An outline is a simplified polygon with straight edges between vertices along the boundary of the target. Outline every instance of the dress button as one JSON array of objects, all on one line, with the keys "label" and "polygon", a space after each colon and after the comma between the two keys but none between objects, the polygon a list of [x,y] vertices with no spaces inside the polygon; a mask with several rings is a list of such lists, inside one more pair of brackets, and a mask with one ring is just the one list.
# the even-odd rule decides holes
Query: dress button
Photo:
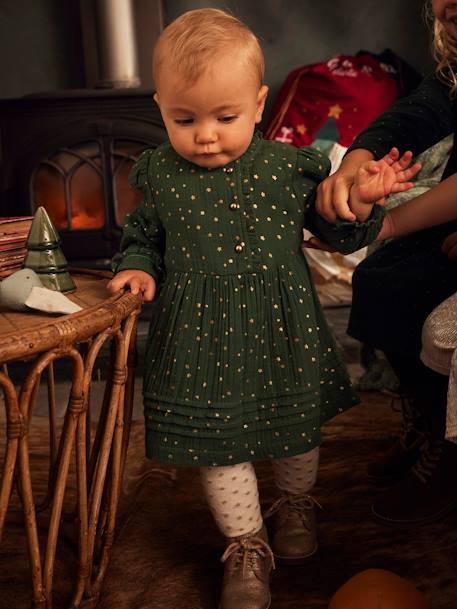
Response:
[{"label": "dress button", "polygon": [[237,253],[241,253],[243,250],[243,246],[240,244],[235,245],[235,248],[234,248]]},{"label": "dress button", "polygon": [[234,169],[233,167],[226,167],[225,169],[226,173],[233,173]]},{"label": "dress button", "polygon": [[230,202],[229,208],[232,210],[236,210],[240,208],[240,205],[238,203],[234,202],[232,202],[231,204]]}]

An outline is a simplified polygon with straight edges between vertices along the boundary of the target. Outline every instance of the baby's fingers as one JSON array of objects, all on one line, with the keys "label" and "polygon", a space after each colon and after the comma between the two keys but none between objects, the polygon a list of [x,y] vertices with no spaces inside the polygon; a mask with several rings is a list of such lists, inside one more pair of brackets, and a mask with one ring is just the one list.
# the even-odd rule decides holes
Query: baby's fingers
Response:
[{"label": "baby's fingers", "polygon": [[[403,171],[397,171],[395,178],[397,184],[404,184],[409,181],[421,170],[422,166],[420,163],[415,163],[413,166]],[[410,188],[410,186],[407,187]]]},{"label": "baby's fingers", "polygon": [[415,183],[411,182],[397,182],[392,186],[391,190],[391,194],[405,191],[413,187]]},{"label": "baby's fingers", "polygon": [[412,157],[412,151],[408,150],[395,162],[393,166],[395,170],[402,170],[406,168],[410,164]]},{"label": "baby's fingers", "polygon": [[115,276],[114,278],[109,281],[106,287],[112,293],[114,293],[120,290],[125,286],[127,282],[127,278],[122,278],[122,276]]},{"label": "baby's fingers", "polygon": [[136,294],[141,293],[143,300],[149,301],[153,299],[154,295],[154,285],[152,281],[143,280],[143,279],[134,277],[130,283],[131,294]]},{"label": "baby's fingers", "polygon": [[143,291],[143,300],[147,301],[151,301],[154,299],[155,293],[155,283],[151,281],[152,282],[144,283],[142,287]]},{"label": "baby's fingers", "polygon": [[136,277],[132,277],[134,278],[131,278],[129,283],[130,285],[130,290],[133,295],[138,294],[141,290],[142,281]]},{"label": "baby's fingers", "polygon": [[400,155],[398,148],[394,147],[381,159],[384,161],[388,164],[391,165],[397,161],[399,159]]},{"label": "baby's fingers", "polygon": [[409,180],[419,173],[419,172],[422,168],[422,167],[421,163],[415,163],[415,164],[407,169],[405,169],[403,173],[404,177],[404,179]]}]

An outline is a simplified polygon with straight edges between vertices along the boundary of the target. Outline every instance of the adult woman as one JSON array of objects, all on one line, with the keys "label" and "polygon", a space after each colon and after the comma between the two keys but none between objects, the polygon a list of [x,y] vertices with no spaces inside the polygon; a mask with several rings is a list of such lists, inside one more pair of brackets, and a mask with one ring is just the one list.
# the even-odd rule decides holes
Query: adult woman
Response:
[{"label": "adult woman", "polygon": [[[382,520],[399,524],[424,522],[437,518],[457,504],[457,488],[454,482],[457,453],[456,446],[444,441],[447,385],[447,378],[427,368],[420,360],[422,326],[429,313],[440,303],[457,290],[457,274],[454,260],[457,256],[457,222],[453,221],[394,241],[374,252],[356,269],[353,279],[353,300],[348,330],[349,334],[384,351],[399,378],[404,394],[402,432],[390,450],[376,463],[368,466],[371,477],[390,482],[403,473],[403,479],[377,500],[372,508],[375,515]],[[434,47],[438,62],[436,72],[425,79],[414,93],[400,100],[357,137],[338,171],[322,183],[318,191],[317,208],[327,220],[334,221],[337,216],[352,221],[354,217],[347,204],[348,194],[355,173],[363,161],[382,157],[394,144],[402,150],[411,149],[416,155],[457,130],[457,3],[449,0],[432,0],[431,5],[434,17]],[[442,180],[457,172],[457,146],[455,142]]]}]

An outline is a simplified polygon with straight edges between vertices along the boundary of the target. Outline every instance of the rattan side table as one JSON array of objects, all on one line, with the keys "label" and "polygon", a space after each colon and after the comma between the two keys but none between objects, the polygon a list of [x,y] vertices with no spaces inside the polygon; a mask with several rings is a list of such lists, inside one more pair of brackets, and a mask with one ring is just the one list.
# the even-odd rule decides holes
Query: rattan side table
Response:
[{"label": "rattan side table", "polygon": [[[71,272],[78,289],[68,296],[83,308],[79,313],[62,316],[12,312],[0,309],[0,383],[6,408],[6,447],[0,491],[0,538],[4,528],[13,485],[17,489],[23,514],[27,547],[30,563],[32,595],[31,605],[32,609],[52,609],[52,592],[56,549],[61,522],[64,515],[64,497],[69,477],[70,463],[74,451],[76,475],[76,495],[73,511],[73,522],[77,525],[78,548],[78,566],[73,589],[71,609],[95,607],[110,556],[123,470],[128,444],[133,403],[136,321],[141,308],[141,298],[128,292],[111,296],[105,288],[111,274],[101,271],[75,270]],[[49,475],[47,495],[38,506],[33,494],[29,455],[30,416],[43,372],[47,375],[49,410]],[[90,432],[90,390],[94,366],[102,348],[106,349],[110,342],[108,372],[99,419]],[[54,362],[66,358],[71,364],[69,397],[60,433],[57,425]],[[41,553],[38,539],[37,513],[50,512],[46,543]],[[15,386],[8,373],[8,363],[24,361],[25,375],[20,387]]]}]

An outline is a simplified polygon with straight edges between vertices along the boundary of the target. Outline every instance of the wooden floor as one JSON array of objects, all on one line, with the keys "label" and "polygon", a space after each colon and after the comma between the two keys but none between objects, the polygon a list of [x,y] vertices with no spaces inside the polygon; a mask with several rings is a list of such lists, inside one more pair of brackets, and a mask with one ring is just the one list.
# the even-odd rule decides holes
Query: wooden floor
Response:
[{"label": "wooden floor", "polygon": [[[315,560],[308,565],[292,568],[278,567],[272,578],[273,609],[327,609],[330,597],[352,575],[369,568],[388,569],[413,582],[427,599],[430,609],[457,609],[457,513],[452,513],[442,522],[411,529],[390,528],[378,523],[370,515],[370,504],[381,490],[367,483],[365,465],[385,449],[398,426],[398,415],[390,407],[390,397],[376,392],[362,394],[362,403],[325,425],[318,482],[314,494],[322,506],[318,520],[320,548]],[[197,470],[190,468],[171,468],[143,459],[143,426],[140,415],[142,401],[138,398],[127,463],[124,490],[121,498],[118,530],[98,609],[216,609],[222,574],[221,558],[223,542],[211,518],[201,494]],[[29,609],[30,580],[22,526],[8,525],[0,550],[0,609]],[[54,609],[68,609],[71,585],[77,550],[68,526],[59,541],[55,579]],[[34,474],[34,490],[38,496],[44,491],[47,467],[43,446],[47,436],[45,416],[34,416],[31,438],[31,455]],[[343,345],[348,363],[356,371],[358,366],[356,345],[340,336],[346,312],[334,310],[331,324],[339,342]],[[276,496],[269,462],[256,463],[262,503],[265,509]]]}]

